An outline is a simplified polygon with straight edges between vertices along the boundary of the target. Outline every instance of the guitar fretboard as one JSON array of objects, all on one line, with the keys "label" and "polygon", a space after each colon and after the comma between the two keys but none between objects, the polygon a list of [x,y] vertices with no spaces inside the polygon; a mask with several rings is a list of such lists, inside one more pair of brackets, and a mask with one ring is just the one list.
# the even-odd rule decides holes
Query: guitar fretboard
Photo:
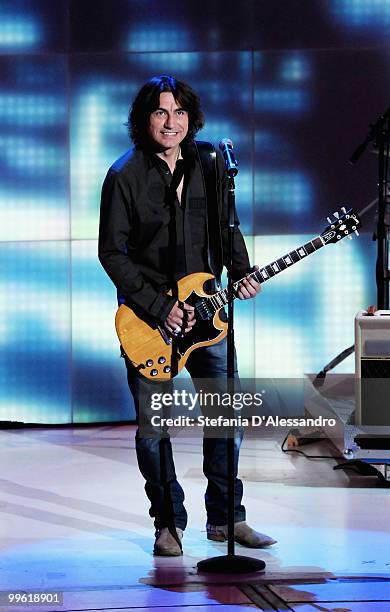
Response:
[{"label": "guitar fretboard", "polygon": [[[306,258],[307,256],[323,247],[326,244],[321,236],[317,237],[258,270],[254,271],[248,275],[261,284],[300,261]],[[210,309],[213,314],[228,303],[228,290],[224,289],[208,298],[204,298],[207,302],[208,309]],[[237,297],[236,291],[240,283],[243,279],[233,283],[234,299]]]}]

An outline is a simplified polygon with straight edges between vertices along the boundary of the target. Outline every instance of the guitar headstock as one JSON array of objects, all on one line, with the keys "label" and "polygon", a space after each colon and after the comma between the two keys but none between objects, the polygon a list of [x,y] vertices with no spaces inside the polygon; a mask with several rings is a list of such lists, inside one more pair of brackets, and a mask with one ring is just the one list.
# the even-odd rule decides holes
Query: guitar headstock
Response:
[{"label": "guitar headstock", "polygon": [[359,235],[357,230],[361,227],[361,222],[357,213],[351,208],[347,210],[345,207],[341,207],[340,212],[336,211],[333,215],[334,219],[327,218],[329,224],[320,235],[323,240],[325,245],[331,243],[335,243],[346,237],[351,239],[353,233]]}]

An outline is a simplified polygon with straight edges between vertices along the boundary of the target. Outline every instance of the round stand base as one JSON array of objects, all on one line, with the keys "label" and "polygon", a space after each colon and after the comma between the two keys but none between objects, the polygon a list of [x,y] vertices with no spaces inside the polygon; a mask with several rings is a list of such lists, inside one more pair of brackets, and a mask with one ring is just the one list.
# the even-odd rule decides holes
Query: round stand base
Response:
[{"label": "round stand base", "polygon": [[244,556],[236,555],[224,555],[206,559],[199,562],[197,564],[198,571],[223,574],[245,574],[260,571],[264,569],[266,564],[262,560]]}]

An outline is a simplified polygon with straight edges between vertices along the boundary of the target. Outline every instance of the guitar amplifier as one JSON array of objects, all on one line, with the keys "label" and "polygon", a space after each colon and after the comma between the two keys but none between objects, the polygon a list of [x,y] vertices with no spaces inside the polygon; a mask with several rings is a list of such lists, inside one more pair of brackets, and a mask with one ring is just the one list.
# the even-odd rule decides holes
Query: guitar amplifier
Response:
[{"label": "guitar amplifier", "polygon": [[374,315],[368,315],[366,311],[362,311],[357,314],[355,320],[355,375],[356,391],[355,395],[356,401],[355,424],[365,426],[390,426],[390,310],[378,310]]}]

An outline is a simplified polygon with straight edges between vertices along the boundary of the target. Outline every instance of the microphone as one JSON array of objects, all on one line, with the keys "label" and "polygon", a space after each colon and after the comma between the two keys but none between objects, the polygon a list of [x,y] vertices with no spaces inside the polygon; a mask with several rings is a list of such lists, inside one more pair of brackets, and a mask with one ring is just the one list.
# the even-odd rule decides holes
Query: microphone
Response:
[{"label": "microphone", "polygon": [[238,164],[235,157],[233,150],[233,143],[231,139],[225,138],[220,141],[219,146],[224,158],[226,167],[226,170],[229,177],[233,177],[237,175],[238,171]]}]

